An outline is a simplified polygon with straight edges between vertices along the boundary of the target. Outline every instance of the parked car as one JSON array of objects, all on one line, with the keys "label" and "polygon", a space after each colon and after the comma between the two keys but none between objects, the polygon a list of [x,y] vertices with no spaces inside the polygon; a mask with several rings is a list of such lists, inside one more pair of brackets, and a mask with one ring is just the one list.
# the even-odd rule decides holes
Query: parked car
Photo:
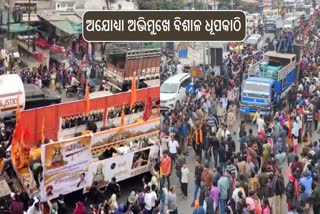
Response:
[{"label": "parked car", "polygon": [[46,89],[40,88],[36,85],[32,84],[26,84],[24,85],[26,100],[25,109],[29,109],[47,106],[49,105],[61,103],[61,96],[51,93],[50,91]]},{"label": "parked car", "polygon": [[180,105],[186,98],[186,88],[191,82],[191,75],[187,73],[181,73],[173,76],[169,78],[161,85],[160,90],[160,101],[161,99],[160,105],[160,109],[163,110],[173,109],[180,106]]},{"label": "parked car", "polygon": [[259,34],[253,34],[249,36],[244,42],[244,44],[253,46],[256,50],[257,49],[260,47],[262,40],[262,36]]}]

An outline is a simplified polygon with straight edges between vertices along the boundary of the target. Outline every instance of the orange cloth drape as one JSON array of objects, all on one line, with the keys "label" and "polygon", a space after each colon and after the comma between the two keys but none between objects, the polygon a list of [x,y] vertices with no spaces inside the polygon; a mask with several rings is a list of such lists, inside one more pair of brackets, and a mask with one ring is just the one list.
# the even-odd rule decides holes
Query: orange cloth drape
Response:
[{"label": "orange cloth drape", "polygon": [[44,117],[42,121],[41,134],[41,144],[44,144],[45,140],[45,135],[44,131],[45,127],[44,122]]},{"label": "orange cloth drape", "polygon": [[203,142],[203,134],[201,129],[197,130],[195,132],[195,136],[196,140],[195,138],[196,144],[200,144],[198,143],[202,144]]},{"label": "orange cloth drape", "polygon": [[124,109],[125,111],[125,107],[123,104],[121,118],[120,125],[121,127],[125,125],[125,113]]},{"label": "orange cloth drape", "polygon": [[89,95],[90,91],[89,90],[89,85],[87,80],[85,94],[85,100],[84,98],[85,102],[85,115],[88,116],[89,116],[90,108],[90,102]]},{"label": "orange cloth drape", "polygon": [[132,109],[135,103],[137,98],[136,87],[136,71],[135,73],[134,71],[133,76],[131,87],[131,98],[130,105],[130,109]]}]

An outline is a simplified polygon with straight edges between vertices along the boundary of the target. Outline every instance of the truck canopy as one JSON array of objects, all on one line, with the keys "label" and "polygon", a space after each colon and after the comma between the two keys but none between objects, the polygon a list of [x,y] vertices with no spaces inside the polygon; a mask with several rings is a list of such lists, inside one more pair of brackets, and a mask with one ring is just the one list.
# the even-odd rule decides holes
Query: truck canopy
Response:
[{"label": "truck canopy", "polygon": [[258,62],[250,68],[248,72],[249,76],[256,76],[268,78],[275,80],[279,80],[283,79],[286,75],[286,73],[291,71],[293,68],[291,67],[296,65],[295,64],[291,62],[295,62],[296,55],[294,54],[290,54],[278,53],[274,51],[269,51],[264,54],[264,59]]}]

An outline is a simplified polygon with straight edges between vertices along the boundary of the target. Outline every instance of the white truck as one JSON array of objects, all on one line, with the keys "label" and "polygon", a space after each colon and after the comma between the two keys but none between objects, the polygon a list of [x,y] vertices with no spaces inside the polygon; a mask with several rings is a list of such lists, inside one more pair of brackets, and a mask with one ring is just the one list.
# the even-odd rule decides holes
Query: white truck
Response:
[{"label": "white truck", "polygon": [[[23,83],[19,75],[15,74],[3,74],[5,75],[0,75],[0,119],[14,117],[17,109],[18,103],[19,105],[20,110],[24,110],[26,101],[25,91]],[[19,103],[18,100],[18,96],[19,98]]]},{"label": "white truck", "polygon": [[181,48],[180,48],[176,56],[178,56],[178,61],[186,68],[191,68],[197,65],[202,64],[203,64],[203,51],[200,51],[195,49],[191,47],[186,47],[188,46]]},{"label": "white truck", "polygon": [[270,18],[266,20],[265,25],[265,32],[267,33],[272,32],[276,32],[283,29],[283,20],[281,16],[282,15],[278,15],[276,16],[270,17]]},{"label": "white truck", "polygon": [[298,17],[293,16],[295,17],[290,17],[286,19],[285,18],[284,25],[284,30],[288,30],[292,29],[292,30],[297,27],[299,26],[299,22],[300,18]]}]

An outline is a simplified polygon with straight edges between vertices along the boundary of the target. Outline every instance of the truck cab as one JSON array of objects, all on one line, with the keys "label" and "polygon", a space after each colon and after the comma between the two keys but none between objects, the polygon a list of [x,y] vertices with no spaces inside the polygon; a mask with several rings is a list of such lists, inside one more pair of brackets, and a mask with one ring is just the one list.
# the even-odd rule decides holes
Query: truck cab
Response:
[{"label": "truck cab", "polygon": [[298,17],[293,16],[295,17],[290,17],[286,19],[285,18],[284,25],[284,29],[287,30],[293,29],[299,26],[299,22],[300,18]]},{"label": "truck cab", "polygon": [[264,59],[258,62],[254,65],[248,70],[248,76],[243,82],[241,94],[240,111],[243,115],[253,116],[259,107],[263,114],[269,116],[273,116],[273,108],[279,105],[280,98],[284,98],[289,90],[294,83],[296,79],[296,58],[295,54],[286,54],[278,53],[274,51],[270,51],[265,54]]}]

